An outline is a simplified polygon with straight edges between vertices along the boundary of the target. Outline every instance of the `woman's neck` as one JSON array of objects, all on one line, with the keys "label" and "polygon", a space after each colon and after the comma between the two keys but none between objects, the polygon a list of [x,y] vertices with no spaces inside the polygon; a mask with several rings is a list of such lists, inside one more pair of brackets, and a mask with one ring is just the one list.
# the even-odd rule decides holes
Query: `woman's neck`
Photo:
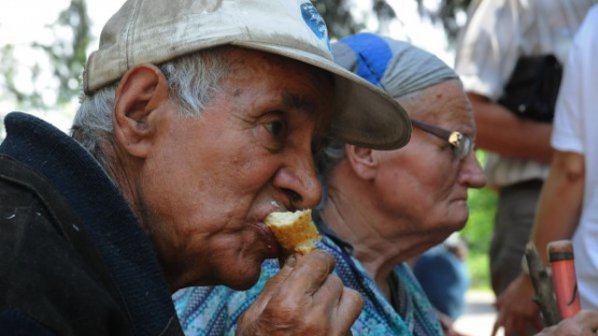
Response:
[{"label": "woman's neck", "polygon": [[320,213],[325,224],[341,239],[352,245],[353,249],[353,254],[360,262],[385,295],[389,298],[390,292],[387,280],[394,267],[413,256],[412,251],[422,249],[416,248],[421,239],[408,234],[389,237],[384,235],[383,229],[389,225],[400,228],[401,220],[397,219],[390,221],[380,216],[371,203],[371,198],[361,194],[349,194],[330,188],[327,203]]}]

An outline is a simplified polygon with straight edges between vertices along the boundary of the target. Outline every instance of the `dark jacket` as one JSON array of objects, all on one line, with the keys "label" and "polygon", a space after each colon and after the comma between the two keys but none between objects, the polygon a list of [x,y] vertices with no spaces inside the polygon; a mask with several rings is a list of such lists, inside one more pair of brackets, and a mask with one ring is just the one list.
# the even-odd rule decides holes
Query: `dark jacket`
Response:
[{"label": "dark jacket", "polygon": [[65,134],[39,119],[20,113],[11,113],[6,118],[7,139],[0,145],[0,335],[182,335],[166,283],[150,241],[140,228],[123,197],[94,159],[80,146]]}]

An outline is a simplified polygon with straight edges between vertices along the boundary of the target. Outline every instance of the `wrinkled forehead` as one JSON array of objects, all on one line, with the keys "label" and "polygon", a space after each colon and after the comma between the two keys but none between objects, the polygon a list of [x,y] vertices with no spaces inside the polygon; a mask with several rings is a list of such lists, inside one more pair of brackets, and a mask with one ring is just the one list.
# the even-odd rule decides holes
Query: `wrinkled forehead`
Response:
[{"label": "wrinkled forehead", "polygon": [[285,107],[307,113],[315,121],[317,130],[323,130],[329,128],[334,112],[334,79],[331,73],[311,65],[275,54],[237,47],[231,49],[227,53],[230,68],[228,72],[231,76],[225,76],[224,80],[233,83],[241,77],[250,83],[256,84],[260,81],[269,81],[284,88],[280,92],[280,98]]},{"label": "wrinkled forehead", "polygon": [[472,106],[464,91],[462,84],[459,80],[448,80],[413,94],[400,98],[399,101],[403,104],[407,105],[410,117],[431,122],[439,126],[444,125],[445,127],[466,128],[467,131],[474,132],[475,128]]},{"label": "wrinkled forehead", "polygon": [[[333,75],[329,72],[322,69],[306,63],[286,57],[266,52],[239,47],[231,46],[227,47],[226,56],[232,71],[238,71],[250,69],[268,69],[283,68],[288,70],[301,72],[308,79],[313,80],[324,85],[329,85],[332,87],[334,83]],[[272,76],[280,76],[279,72],[273,71]]]}]

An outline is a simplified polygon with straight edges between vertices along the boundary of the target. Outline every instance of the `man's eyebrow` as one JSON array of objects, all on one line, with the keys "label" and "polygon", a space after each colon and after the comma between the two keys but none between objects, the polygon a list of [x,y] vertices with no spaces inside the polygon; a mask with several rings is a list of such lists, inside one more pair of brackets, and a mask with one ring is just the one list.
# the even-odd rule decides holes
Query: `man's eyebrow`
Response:
[{"label": "man's eyebrow", "polygon": [[331,116],[328,116],[324,113],[316,113],[318,105],[316,101],[313,99],[302,96],[288,92],[284,92],[283,95],[283,103],[287,108],[305,112],[311,116],[315,117],[316,121],[316,133],[326,133],[331,125]]},{"label": "man's eyebrow", "polygon": [[293,93],[285,92],[283,95],[283,104],[289,108],[296,109],[305,110],[309,112],[313,112],[316,110],[317,106],[316,102],[312,99],[311,99],[294,94]]}]

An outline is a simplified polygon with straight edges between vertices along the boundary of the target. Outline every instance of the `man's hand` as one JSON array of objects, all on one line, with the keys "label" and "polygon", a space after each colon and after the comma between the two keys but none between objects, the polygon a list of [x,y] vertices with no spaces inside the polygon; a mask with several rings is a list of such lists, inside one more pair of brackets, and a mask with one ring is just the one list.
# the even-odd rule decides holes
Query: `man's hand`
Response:
[{"label": "man's hand", "polygon": [[535,336],[595,336],[598,329],[598,311],[583,310],[572,317],[562,321],[557,325],[545,329],[540,333]]},{"label": "man's hand", "polygon": [[504,327],[504,336],[523,335],[528,335],[530,330],[538,331],[542,329],[542,325],[539,314],[539,309],[537,305],[533,300],[534,290],[529,276],[525,274],[520,274],[497,299],[496,306],[498,310],[498,316],[493,329],[492,335],[495,336],[500,327]]},{"label": "man's hand", "polygon": [[237,335],[345,335],[350,334],[350,328],[361,311],[363,304],[361,297],[356,291],[344,287],[340,279],[334,275],[330,274],[334,268],[335,262],[331,256],[323,251],[316,250],[304,256],[293,256],[289,257],[279,273],[268,281],[263,291],[252,306],[238,320]]}]

